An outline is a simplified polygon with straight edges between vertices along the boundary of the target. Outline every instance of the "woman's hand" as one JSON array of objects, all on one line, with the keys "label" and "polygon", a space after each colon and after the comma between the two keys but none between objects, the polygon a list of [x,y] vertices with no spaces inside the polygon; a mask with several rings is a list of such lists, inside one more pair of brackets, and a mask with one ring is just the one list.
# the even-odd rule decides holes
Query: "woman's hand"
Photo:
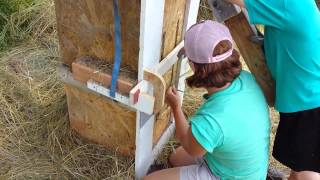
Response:
[{"label": "woman's hand", "polygon": [[181,108],[181,102],[180,97],[175,87],[169,87],[169,88],[166,93],[166,101],[173,110],[178,109],[176,108]]}]

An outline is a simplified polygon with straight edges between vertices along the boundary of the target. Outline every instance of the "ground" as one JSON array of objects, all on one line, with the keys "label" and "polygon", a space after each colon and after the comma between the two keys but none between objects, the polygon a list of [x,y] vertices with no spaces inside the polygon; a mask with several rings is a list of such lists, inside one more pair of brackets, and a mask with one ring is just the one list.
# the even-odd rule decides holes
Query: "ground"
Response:
[{"label": "ground", "polygon": [[[0,41],[5,42],[1,44],[0,59],[0,173],[0,179],[128,179],[133,179],[134,162],[132,158],[121,157],[117,153],[108,151],[104,147],[87,141],[69,129],[66,99],[63,87],[56,74],[56,67],[60,62],[58,45],[55,26],[54,5],[52,0],[13,0],[4,2],[22,3],[16,6],[18,10],[6,17],[4,11],[0,11],[0,18],[5,17],[4,26],[0,23]],[[202,102],[203,90],[187,88],[183,108],[189,117]],[[173,139],[168,144],[157,161],[165,163],[168,155],[177,143]],[[271,143],[274,137],[279,118],[277,113],[271,109],[272,135]],[[202,1],[199,19],[207,19],[212,16],[204,2]],[[271,158],[271,165],[284,169],[281,165]]]}]

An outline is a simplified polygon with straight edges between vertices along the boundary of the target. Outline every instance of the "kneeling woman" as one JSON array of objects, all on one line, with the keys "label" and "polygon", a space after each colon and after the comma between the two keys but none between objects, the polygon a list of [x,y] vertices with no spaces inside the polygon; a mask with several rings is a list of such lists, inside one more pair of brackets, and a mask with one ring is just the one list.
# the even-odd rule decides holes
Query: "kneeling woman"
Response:
[{"label": "kneeling woman", "polygon": [[170,156],[170,163],[175,167],[151,173],[143,179],[148,180],[204,180],[227,179],[264,180],[266,179],[268,165],[269,143],[269,136],[270,128],[268,107],[264,96],[261,89],[257,84],[253,76],[248,72],[242,71],[239,54],[233,47],[231,34],[225,25],[212,21],[205,21],[194,25],[186,32],[185,41],[185,53],[189,60],[190,65],[195,74],[186,80],[189,86],[199,88],[205,88],[207,92],[204,103],[191,118],[189,123],[186,119],[182,111],[179,96],[175,88],[169,88],[166,97],[168,103],[172,109],[176,125],[176,136],[181,144]]}]

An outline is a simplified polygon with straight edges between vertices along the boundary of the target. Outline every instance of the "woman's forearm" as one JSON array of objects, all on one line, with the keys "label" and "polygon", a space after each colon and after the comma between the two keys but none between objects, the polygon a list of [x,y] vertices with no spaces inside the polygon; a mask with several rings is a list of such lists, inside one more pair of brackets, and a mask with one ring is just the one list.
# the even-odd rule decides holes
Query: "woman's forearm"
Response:
[{"label": "woman's forearm", "polygon": [[193,136],[191,131],[190,126],[188,122],[183,113],[181,108],[176,108],[178,109],[174,109],[173,112],[175,120],[176,128],[176,136],[182,146],[186,151],[190,155],[196,157],[202,157],[206,152],[206,150],[202,148],[202,147],[196,140]]},{"label": "woman's forearm", "polygon": [[187,119],[185,117],[181,108],[175,108],[174,110],[173,108],[173,113],[175,121],[176,127],[176,136],[178,140],[179,140],[182,145],[186,143],[184,142],[188,132],[189,126]]}]

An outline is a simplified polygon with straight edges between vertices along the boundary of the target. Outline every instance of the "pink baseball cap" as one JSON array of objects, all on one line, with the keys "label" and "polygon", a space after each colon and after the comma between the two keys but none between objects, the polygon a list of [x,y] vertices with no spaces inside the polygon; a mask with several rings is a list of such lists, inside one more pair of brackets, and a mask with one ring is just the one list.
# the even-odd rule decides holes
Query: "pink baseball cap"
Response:
[{"label": "pink baseball cap", "polygon": [[[215,21],[207,20],[194,25],[186,32],[185,36],[184,47],[186,56],[193,62],[201,64],[214,63],[222,61],[226,59],[232,55],[234,47],[233,46],[233,40],[229,30],[226,26],[222,24]],[[229,41],[232,46],[231,49],[221,55],[213,56],[212,55],[215,48],[220,42],[225,40]]]}]

